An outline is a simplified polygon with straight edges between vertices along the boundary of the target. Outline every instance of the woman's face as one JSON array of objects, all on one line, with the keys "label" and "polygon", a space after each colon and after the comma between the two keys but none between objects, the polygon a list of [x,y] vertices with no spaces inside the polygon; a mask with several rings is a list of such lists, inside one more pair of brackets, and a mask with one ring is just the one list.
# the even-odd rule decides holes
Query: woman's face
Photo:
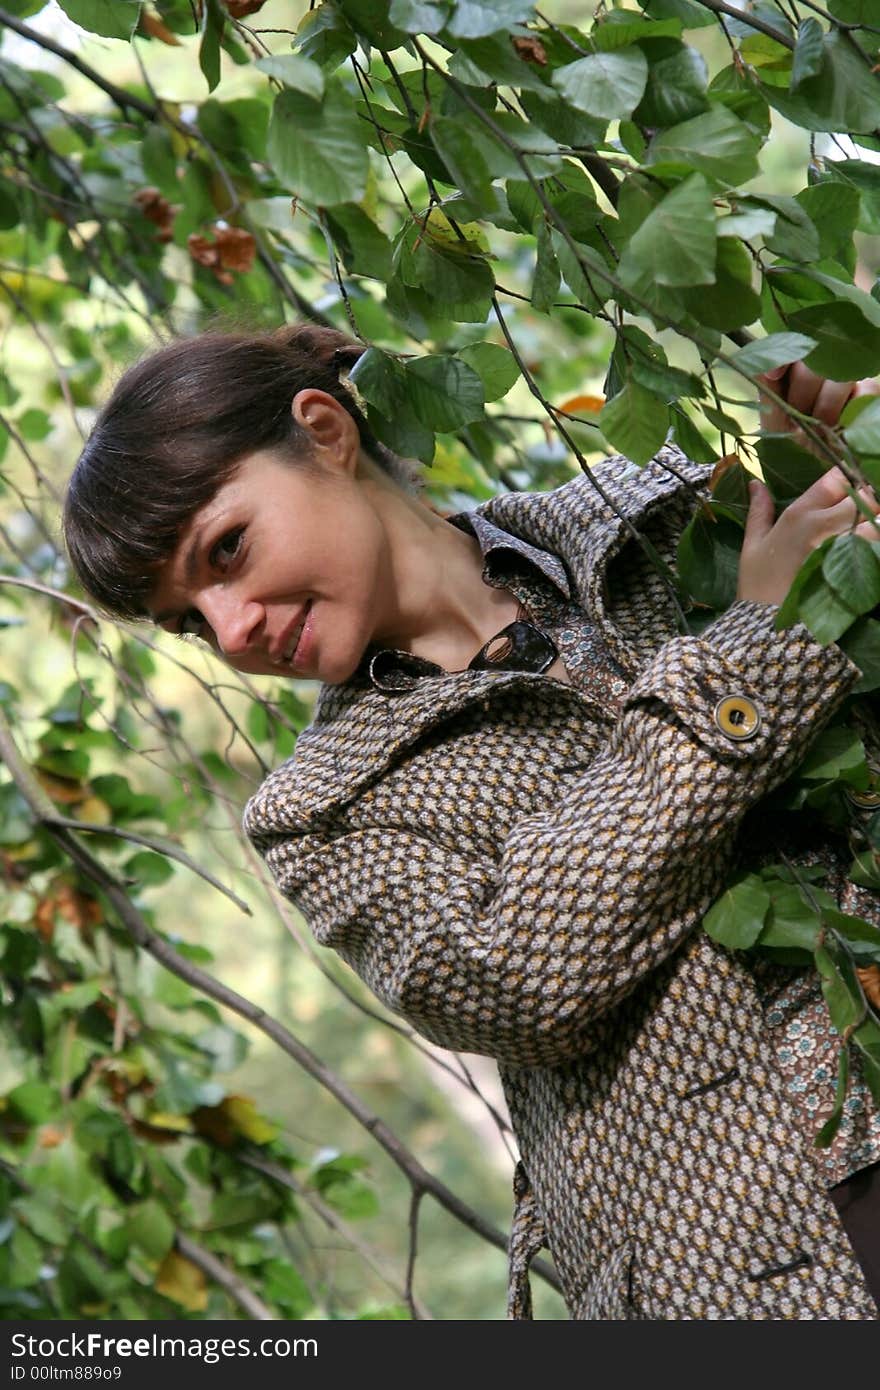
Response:
[{"label": "woman's face", "polygon": [[[357,431],[347,415],[341,421],[330,407],[310,413],[318,422],[315,451],[306,463],[290,462],[271,451],[251,454],[215,495],[188,523],[153,592],[150,609],[166,631],[195,633],[219,652],[232,667],[249,674],[285,674],[339,684],[352,674],[374,634],[380,629],[391,598],[388,543],[373,489],[359,476]],[[321,392],[302,395],[328,401]]]}]

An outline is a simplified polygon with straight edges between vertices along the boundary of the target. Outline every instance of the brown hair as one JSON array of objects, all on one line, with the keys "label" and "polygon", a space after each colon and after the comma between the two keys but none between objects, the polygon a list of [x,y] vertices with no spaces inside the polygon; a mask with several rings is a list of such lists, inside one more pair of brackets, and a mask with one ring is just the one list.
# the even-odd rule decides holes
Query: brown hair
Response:
[{"label": "brown hair", "polygon": [[291,403],[298,391],[311,386],[327,392],[343,405],[357,425],[362,448],[398,483],[412,491],[416,474],[375,439],[350,389],[340,379],[340,373],[354,364],[365,349],[335,330],[307,324],[259,334],[211,332],[174,342],[127,369],[99,416],[69,482],[62,520],[71,563],[84,588],[108,612],[127,619],[144,618],[159,567],[172,556],[185,523],[232,477],[244,456],[258,450],[277,449],[294,461],[308,457],[308,436],[292,416]]}]

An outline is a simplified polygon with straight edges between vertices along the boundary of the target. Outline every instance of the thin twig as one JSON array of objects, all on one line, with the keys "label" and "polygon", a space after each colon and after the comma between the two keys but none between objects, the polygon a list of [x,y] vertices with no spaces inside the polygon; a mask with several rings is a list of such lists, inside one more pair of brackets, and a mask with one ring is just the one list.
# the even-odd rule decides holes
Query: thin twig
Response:
[{"label": "thin twig", "polygon": [[178,1252],[195,1265],[225,1291],[250,1319],[265,1321],[275,1320],[275,1316],[268,1306],[218,1257],[181,1232],[175,1236],[174,1245]]}]

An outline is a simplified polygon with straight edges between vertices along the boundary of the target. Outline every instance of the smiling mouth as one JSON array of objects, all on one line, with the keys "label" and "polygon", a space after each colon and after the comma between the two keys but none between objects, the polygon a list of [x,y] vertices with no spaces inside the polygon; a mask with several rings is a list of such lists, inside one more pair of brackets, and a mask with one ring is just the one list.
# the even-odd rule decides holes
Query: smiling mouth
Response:
[{"label": "smiling mouth", "polygon": [[283,650],[277,657],[272,658],[272,664],[276,666],[289,665],[293,660],[306,621],[311,608],[311,601],[308,601],[297,626],[287,641]]}]

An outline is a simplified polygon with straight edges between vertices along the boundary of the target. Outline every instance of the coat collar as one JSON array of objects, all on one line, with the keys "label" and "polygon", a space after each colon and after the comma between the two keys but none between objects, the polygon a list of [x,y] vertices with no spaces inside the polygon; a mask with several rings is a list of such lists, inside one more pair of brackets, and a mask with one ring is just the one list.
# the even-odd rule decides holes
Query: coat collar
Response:
[{"label": "coat collar", "polygon": [[[540,698],[566,702],[573,713],[604,713],[596,701],[568,686],[532,673],[468,670],[404,682],[395,692],[376,690],[364,671],[344,685],[320,687],[312,724],[299,736],[293,758],[270,775],[245,810],[245,827],[254,838],[310,824],[349,800],[427,730],[478,701],[487,705],[531,684]],[[573,596],[599,625],[614,653],[629,665],[633,655],[607,617],[604,584],[607,566],[630,537],[630,527],[643,522],[666,498],[684,494],[705,483],[707,468],[688,462],[676,448],[668,447],[642,470],[617,458],[594,470],[601,492],[585,474],[549,493],[511,493],[494,498],[477,509],[478,513],[503,531],[562,560]]]}]

